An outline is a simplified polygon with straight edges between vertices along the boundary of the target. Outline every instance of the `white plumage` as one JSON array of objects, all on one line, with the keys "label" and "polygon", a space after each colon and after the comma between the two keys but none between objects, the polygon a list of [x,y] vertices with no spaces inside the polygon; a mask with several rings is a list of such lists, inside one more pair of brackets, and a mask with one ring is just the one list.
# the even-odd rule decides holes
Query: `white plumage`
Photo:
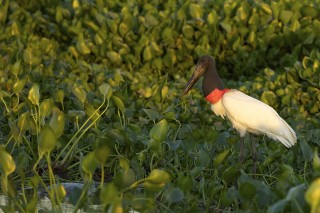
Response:
[{"label": "white plumage", "polygon": [[216,103],[211,105],[213,112],[217,115],[224,117],[226,116],[231,122],[234,128],[239,132],[241,137],[244,137],[247,131],[251,133],[258,134],[265,134],[270,138],[279,141],[284,144],[288,148],[294,145],[297,141],[296,135],[294,131],[278,114],[274,109],[266,104],[243,93],[237,90],[232,89],[224,94],[222,98]]}]

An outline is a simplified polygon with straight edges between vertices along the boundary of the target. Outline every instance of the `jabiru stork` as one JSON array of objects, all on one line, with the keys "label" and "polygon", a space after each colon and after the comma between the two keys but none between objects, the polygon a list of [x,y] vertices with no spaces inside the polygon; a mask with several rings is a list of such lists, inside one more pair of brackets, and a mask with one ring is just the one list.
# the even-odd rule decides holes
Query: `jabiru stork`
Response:
[{"label": "jabiru stork", "polygon": [[[200,58],[193,73],[184,90],[181,96],[182,97],[188,92],[199,79],[202,76],[204,76],[202,86],[203,94],[207,101],[211,103],[211,108],[214,114],[223,118],[227,117],[231,121],[232,125],[239,133],[241,138],[242,138],[240,146],[240,161],[243,162],[243,151],[244,139],[246,132],[252,133],[258,135],[263,134],[274,140],[278,141],[288,148],[294,145],[297,141],[296,134],[292,128],[283,120],[273,108],[266,104],[235,89],[225,89],[223,85],[222,81],[217,72],[214,58],[207,55]],[[256,158],[256,151],[253,146],[253,157]]]}]

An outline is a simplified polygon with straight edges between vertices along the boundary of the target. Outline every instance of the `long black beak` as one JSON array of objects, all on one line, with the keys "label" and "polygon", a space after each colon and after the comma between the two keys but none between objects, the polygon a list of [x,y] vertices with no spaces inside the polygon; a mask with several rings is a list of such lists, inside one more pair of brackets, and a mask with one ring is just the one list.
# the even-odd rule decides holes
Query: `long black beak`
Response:
[{"label": "long black beak", "polygon": [[181,96],[180,95],[180,99],[190,90],[203,74],[204,72],[204,70],[203,66],[200,65],[202,64],[198,64],[195,69],[195,70],[192,75],[192,76],[189,80]]}]

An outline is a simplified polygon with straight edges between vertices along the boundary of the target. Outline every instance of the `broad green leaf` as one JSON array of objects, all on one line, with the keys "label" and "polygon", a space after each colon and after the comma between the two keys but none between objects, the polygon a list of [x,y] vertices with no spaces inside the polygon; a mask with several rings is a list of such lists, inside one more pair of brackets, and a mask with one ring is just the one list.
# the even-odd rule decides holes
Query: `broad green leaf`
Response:
[{"label": "broad green leaf", "polygon": [[51,112],[51,108],[52,110],[53,103],[52,99],[46,99],[42,101],[40,105],[40,115],[43,116],[48,116]]},{"label": "broad green leaf", "polygon": [[289,10],[283,10],[281,11],[280,12],[280,17],[279,17],[281,21],[285,24],[288,24],[291,19],[293,15],[293,12]]},{"label": "broad green leaf", "polygon": [[184,197],[184,193],[178,188],[173,188],[173,189],[169,191],[170,192],[166,195],[166,199],[167,199],[169,203],[177,203],[182,201]]},{"label": "broad green leaf", "polygon": [[113,182],[109,183],[108,183],[103,186],[100,192],[100,199],[104,206],[106,206],[112,203],[116,200],[119,195],[119,193],[118,189]]},{"label": "broad green leaf", "polygon": [[130,160],[129,162],[128,158],[121,156],[119,156],[118,159],[119,159],[119,163],[120,167],[126,171],[128,171],[130,168]]},{"label": "broad green leaf", "polygon": [[114,182],[118,188],[122,189],[127,187],[134,183],[136,181],[136,177],[135,172],[131,169],[126,170],[128,171],[122,170],[116,173],[115,177],[113,179]]},{"label": "broad green leaf", "polygon": [[79,86],[75,86],[74,88],[73,86],[72,92],[77,98],[80,102],[84,103],[86,99],[86,94],[85,90],[81,87]]},{"label": "broad green leaf", "polygon": [[272,205],[268,207],[268,211],[266,212],[270,213],[274,213],[283,212],[288,203],[289,202],[285,199],[283,199],[278,201]]},{"label": "broad green leaf", "polygon": [[228,168],[224,171],[222,176],[224,180],[228,183],[230,183],[236,178],[239,176],[240,172],[236,165],[232,166]]},{"label": "broad green leaf", "polygon": [[301,139],[299,145],[300,143],[300,147],[305,161],[309,162],[311,161],[313,157],[313,153],[312,149],[308,143],[303,139]]},{"label": "broad green leaf", "polygon": [[22,78],[24,79],[20,79],[14,84],[13,89],[13,93],[15,93],[17,95],[20,93],[25,86],[27,81],[27,78]]},{"label": "broad green leaf", "polygon": [[111,152],[110,148],[106,145],[102,144],[104,145],[101,145],[94,150],[95,154],[96,161],[102,166],[104,166],[107,161],[108,158]]},{"label": "broad green leaf", "polygon": [[[17,78],[20,70],[21,68],[20,64],[20,60],[19,60],[15,62],[12,66],[10,70],[13,75]],[[25,77],[24,79],[18,80],[20,81],[26,79]],[[15,90],[14,93],[16,93]],[[24,88],[24,85],[23,86]]]},{"label": "broad green leaf", "polygon": [[187,192],[191,190],[193,185],[192,179],[190,175],[185,175],[182,173],[180,174],[179,175],[177,181],[177,185],[182,191]]},{"label": "broad green leaf", "polygon": [[97,160],[96,162],[95,152],[93,151],[89,153],[83,158],[81,165],[82,170],[87,174],[89,174],[91,178],[94,173],[98,165]]},{"label": "broad green leaf", "polygon": [[191,16],[192,17],[196,19],[198,19],[202,18],[203,14],[202,7],[199,5],[194,3],[190,3],[189,7],[189,11]]},{"label": "broad green leaf", "polygon": [[58,102],[63,103],[64,97],[64,91],[62,90],[58,90],[55,94],[55,101]]},{"label": "broad green leaf", "polygon": [[240,185],[239,191],[241,195],[242,196],[247,199],[252,199],[255,195],[257,190],[256,189],[254,185],[248,182],[245,182]]},{"label": "broad green leaf", "polygon": [[156,110],[152,109],[143,109],[143,111],[147,114],[150,119],[154,120],[158,119],[160,115],[159,114]]},{"label": "broad green leaf", "polygon": [[28,111],[19,116],[18,122],[18,126],[20,130],[20,134],[25,134],[25,131],[29,129],[30,127],[31,121],[30,116],[30,112]]},{"label": "broad green leaf", "polygon": [[123,114],[125,110],[125,108],[124,104],[120,98],[114,95],[112,95],[112,99],[118,108]]},{"label": "broad green leaf", "polygon": [[40,96],[39,88],[38,84],[33,84],[33,85],[29,91],[28,95],[28,99],[31,101],[33,105],[35,105],[39,106],[39,102]]},{"label": "broad green leaf", "polygon": [[159,169],[155,169],[153,170],[152,170],[148,177],[145,179],[149,182],[155,184],[162,184],[164,185],[170,181],[171,179],[170,175],[165,171]]},{"label": "broad green leaf", "polygon": [[201,166],[206,167],[210,164],[211,160],[209,154],[205,151],[204,150],[200,150],[199,154],[199,158]]},{"label": "broad green leaf", "polygon": [[314,213],[319,212],[320,210],[320,178],[317,178],[310,184],[305,194],[305,198],[307,202],[308,202],[311,207],[311,212]]},{"label": "broad green leaf", "polygon": [[45,125],[41,130],[41,131],[38,138],[38,147],[40,155],[42,155],[46,153],[50,153],[55,147],[57,142],[57,140],[54,132],[49,125]]},{"label": "broad green leaf", "polygon": [[52,116],[50,120],[49,125],[53,131],[56,137],[57,138],[58,138],[63,134],[66,121],[65,120],[65,116],[63,112],[61,111],[56,107],[52,110]]},{"label": "broad green leaf", "polygon": [[229,149],[227,150],[226,150],[218,154],[214,159],[214,166],[216,167],[220,165],[221,163],[225,161],[225,159],[228,155],[230,151],[230,149]]},{"label": "broad green leaf", "polygon": [[168,130],[168,123],[165,119],[161,120],[161,121],[154,125],[150,132],[150,137],[160,142],[164,142],[166,138]]},{"label": "broad green leaf", "polygon": [[112,89],[108,83],[105,83],[101,85],[100,84],[99,89],[100,93],[108,99],[110,99],[110,98],[112,94]]},{"label": "broad green leaf", "polygon": [[16,165],[14,160],[10,154],[2,147],[0,147],[0,169],[1,173],[5,174],[7,176],[14,172],[16,168]]},{"label": "broad green leaf", "polygon": [[271,106],[274,106],[276,103],[276,95],[271,91],[264,91],[261,97],[261,101],[262,101],[267,104]]}]

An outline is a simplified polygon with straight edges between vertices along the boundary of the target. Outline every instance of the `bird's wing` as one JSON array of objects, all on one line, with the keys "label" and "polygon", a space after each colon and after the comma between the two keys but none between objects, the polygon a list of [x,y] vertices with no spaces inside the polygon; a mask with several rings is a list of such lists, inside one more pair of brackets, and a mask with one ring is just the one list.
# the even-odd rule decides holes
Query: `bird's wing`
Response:
[{"label": "bird's wing", "polygon": [[249,130],[253,130],[253,132],[260,132],[266,135],[271,138],[279,141],[283,143],[286,147],[290,147],[296,143],[296,137],[295,133],[291,127],[283,120],[273,108],[266,104],[241,92],[237,90],[232,90],[226,93],[225,93],[222,99],[222,103],[228,115],[235,121],[245,127]]}]

